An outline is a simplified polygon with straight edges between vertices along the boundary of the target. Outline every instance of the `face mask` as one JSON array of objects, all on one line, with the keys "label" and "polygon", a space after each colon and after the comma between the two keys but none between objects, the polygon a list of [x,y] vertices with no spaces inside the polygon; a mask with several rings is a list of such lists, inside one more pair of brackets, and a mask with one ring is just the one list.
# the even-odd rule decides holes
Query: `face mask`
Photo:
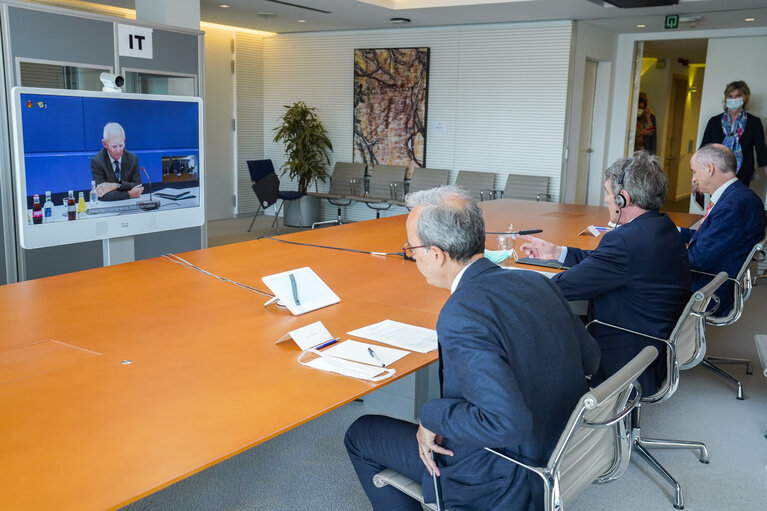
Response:
[{"label": "face mask", "polygon": [[644,111],[644,109],[638,108],[637,111],[637,117],[639,117],[643,115]]},{"label": "face mask", "polygon": [[741,107],[743,106],[744,102],[742,98],[727,98],[726,101],[726,105],[728,109],[732,110],[736,110]]},{"label": "face mask", "polygon": [[488,259],[495,264],[499,264],[510,257],[514,258],[515,261],[519,258],[514,250],[484,250],[484,257]]}]

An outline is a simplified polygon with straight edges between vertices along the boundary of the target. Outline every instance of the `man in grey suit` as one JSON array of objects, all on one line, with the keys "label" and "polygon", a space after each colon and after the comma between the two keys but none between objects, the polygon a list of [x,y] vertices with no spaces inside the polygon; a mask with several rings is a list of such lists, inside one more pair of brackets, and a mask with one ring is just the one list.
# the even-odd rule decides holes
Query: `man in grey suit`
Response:
[{"label": "man in grey suit", "polygon": [[111,122],[104,125],[102,144],[104,148],[91,159],[91,172],[96,185],[97,196],[104,201],[114,201],[141,197],[143,189],[140,173],[138,156],[125,150],[125,132],[119,123]]},{"label": "man in grey suit", "polygon": [[421,410],[420,425],[381,416],[362,416],[347,431],[345,444],[355,470],[375,510],[421,510],[419,503],[390,487],[376,488],[371,481],[374,474],[387,467],[423,483],[425,501],[436,501],[430,475],[438,474],[445,508],[526,511],[542,506],[542,485],[535,475],[484,450],[485,446],[499,448],[514,457],[534,464],[546,462],[579,397],[589,389],[585,378],[598,367],[599,349],[554,284],[536,272],[506,271],[483,257],[485,224],[479,206],[463,191],[453,185],[410,194],[405,201],[412,210],[408,217],[406,253],[414,258],[419,270],[430,284],[452,291],[440,313],[437,326],[440,355],[441,398],[428,401]]}]

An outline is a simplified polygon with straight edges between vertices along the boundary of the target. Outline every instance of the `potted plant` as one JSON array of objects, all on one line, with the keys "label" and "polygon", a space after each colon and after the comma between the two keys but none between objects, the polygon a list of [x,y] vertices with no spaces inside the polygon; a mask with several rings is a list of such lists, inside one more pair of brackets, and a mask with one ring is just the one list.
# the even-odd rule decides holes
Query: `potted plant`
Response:
[{"label": "potted plant", "polygon": [[[274,142],[281,142],[285,143],[286,160],[281,167],[283,176],[286,172],[292,180],[298,180],[298,192],[306,194],[312,181],[317,180],[325,182],[327,177],[326,167],[330,162],[330,153],[332,146],[327,131],[318,116],[316,107],[308,107],[302,100],[291,105],[285,105],[286,110],[280,119],[282,123],[275,128]],[[297,208],[292,207],[292,201],[287,203],[284,221],[285,225],[300,226],[310,226],[315,221],[319,220],[319,201],[318,197],[304,196],[301,200],[301,221],[299,222]]]}]

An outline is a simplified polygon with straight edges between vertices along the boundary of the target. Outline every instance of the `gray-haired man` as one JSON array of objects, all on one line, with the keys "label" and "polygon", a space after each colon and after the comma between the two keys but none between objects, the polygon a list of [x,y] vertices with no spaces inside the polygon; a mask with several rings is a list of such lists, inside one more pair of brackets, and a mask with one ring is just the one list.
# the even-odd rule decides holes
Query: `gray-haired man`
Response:
[{"label": "gray-haired man", "polygon": [[376,488],[372,482],[373,475],[387,466],[423,484],[426,502],[435,502],[431,474],[439,474],[445,508],[527,510],[542,497],[542,486],[527,471],[485,451],[484,446],[496,447],[534,464],[546,462],[578,398],[589,389],[584,376],[596,370],[599,355],[597,343],[589,336],[556,287],[548,279],[536,273],[506,271],[483,257],[485,224],[479,206],[458,187],[451,186],[414,193],[406,198],[411,211],[408,217],[406,253],[413,256],[420,271],[430,284],[452,291],[440,314],[437,325],[440,354],[441,398],[428,401],[421,410],[420,425],[381,416],[363,416],[348,429],[345,444],[355,470],[375,510],[420,511],[420,504],[390,487]]},{"label": "gray-haired man", "polygon": [[[559,260],[570,269],[551,278],[568,300],[592,300],[594,319],[660,338],[668,338],[690,295],[690,274],[686,248],[681,235],[669,217],[658,211],[664,202],[667,190],[667,178],[660,167],[658,158],[645,151],[638,151],[631,158],[620,159],[606,170],[604,179],[605,201],[611,221],[617,227],[603,235],[597,248],[592,252],[570,247],[562,247],[533,237],[523,236],[527,241],[521,249],[538,258]],[[648,345],[655,345],[661,355],[638,379],[646,395],[654,394],[666,373],[665,344],[609,327],[598,325],[591,331],[601,346],[602,353],[599,371],[591,378],[593,387],[616,372]]]}]

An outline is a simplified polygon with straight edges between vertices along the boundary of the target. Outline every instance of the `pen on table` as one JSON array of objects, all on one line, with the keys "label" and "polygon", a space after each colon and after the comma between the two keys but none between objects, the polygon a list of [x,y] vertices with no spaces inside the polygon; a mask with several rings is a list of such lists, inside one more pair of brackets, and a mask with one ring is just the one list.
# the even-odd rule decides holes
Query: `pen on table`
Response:
[{"label": "pen on table", "polygon": [[533,229],[529,230],[524,230],[508,232],[486,232],[486,234],[495,235],[511,234],[520,235],[528,235],[541,233],[544,231],[541,229]]},{"label": "pen on table", "polygon": [[293,273],[290,273],[289,276],[291,284],[293,298],[296,305],[301,305],[298,295],[298,290],[296,281],[295,277]]},{"label": "pen on table", "polygon": [[339,338],[335,338],[320,344],[320,345],[314,347],[313,349],[314,349],[318,350],[331,345],[339,341],[340,337]]},{"label": "pen on table", "polygon": [[371,347],[368,347],[368,351],[371,357],[385,369],[386,365],[378,356],[373,350]]}]

